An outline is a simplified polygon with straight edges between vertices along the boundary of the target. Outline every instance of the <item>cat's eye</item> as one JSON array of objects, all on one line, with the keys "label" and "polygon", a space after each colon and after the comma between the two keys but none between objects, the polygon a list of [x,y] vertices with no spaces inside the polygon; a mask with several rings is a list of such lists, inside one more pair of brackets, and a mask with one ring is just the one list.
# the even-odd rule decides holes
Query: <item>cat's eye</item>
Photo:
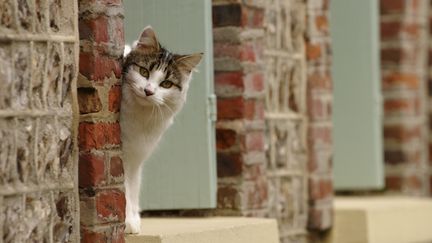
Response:
[{"label": "cat's eye", "polygon": [[166,81],[162,81],[160,84],[160,87],[166,88],[167,89],[171,88],[174,84],[174,83],[168,80],[164,80]]},{"label": "cat's eye", "polygon": [[142,76],[148,79],[149,77],[149,72],[146,68],[140,67],[140,70],[139,71]]}]

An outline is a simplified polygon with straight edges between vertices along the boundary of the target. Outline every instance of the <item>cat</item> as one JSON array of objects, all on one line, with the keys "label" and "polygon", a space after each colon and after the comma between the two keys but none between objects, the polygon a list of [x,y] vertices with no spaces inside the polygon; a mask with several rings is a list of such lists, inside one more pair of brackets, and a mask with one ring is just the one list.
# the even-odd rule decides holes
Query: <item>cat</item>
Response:
[{"label": "cat", "polygon": [[198,53],[190,55],[183,55],[173,54],[161,46],[152,27],[148,26],[143,31],[136,44],[124,58],[122,94],[120,118],[124,173],[125,179],[126,210],[125,233],[136,233],[140,231],[139,197],[142,165],[149,157],[156,147],[165,131],[170,127],[176,114],[180,111],[185,103],[192,73],[202,59],[203,53]]}]

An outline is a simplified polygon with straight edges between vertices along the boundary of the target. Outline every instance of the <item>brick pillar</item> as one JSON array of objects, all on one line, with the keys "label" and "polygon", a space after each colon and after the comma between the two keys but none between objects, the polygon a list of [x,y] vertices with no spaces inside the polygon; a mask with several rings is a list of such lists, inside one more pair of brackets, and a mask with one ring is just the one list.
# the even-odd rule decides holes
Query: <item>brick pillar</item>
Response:
[{"label": "brick pillar", "polygon": [[79,132],[79,184],[81,207],[81,242],[124,242],[125,200],[123,182],[123,168],[120,156],[120,136],[119,115],[121,88],[121,61],[124,45],[123,20],[123,9],[121,1],[87,0],[79,0],[80,59],[78,86],[78,97],[80,117]]},{"label": "brick pillar", "polygon": [[412,195],[429,195],[429,179],[427,121],[426,92],[426,71],[427,37],[428,1],[408,0],[380,0],[381,14],[381,62],[382,90],[384,101],[384,135],[386,183],[387,190]]},{"label": "brick pillar", "polygon": [[[427,44],[428,42],[428,65],[427,70],[428,70],[427,74],[428,84],[427,82],[428,92],[428,100],[427,100],[429,105],[427,105],[429,122],[428,121],[429,127],[429,136],[432,132],[432,108],[430,104],[432,104],[432,71],[431,73],[432,67],[432,46],[431,42],[432,38],[432,3],[431,1],[429,5],[428,26],[429,24],[428,33],[428,39]],[[432,139],[431,141],[429,137],[429,151],[428,155],[430,175],[429,176],[429,188],[430,192],[428,193],[432,194]]]},{"label": "brick pillar", "polygon": [[332,89],[331,66],[331,52],[329,26],[329,1],[324,0],[307,0],[307,24],[306,43],[308,92],[307,93],[309,122],[308,127],[309,177],[309,209],[308,228],[312,230],[325,230],[330,228],[332,224],[332,208],[333,190],[332,167],[333,146],[332,139],[332,104],[333,100]]},{"label": "brick pillar", "polygon": [[262,216],[267,215],[267,205],[268,189],[266,173],[266,158],[264,150],[264,92],[263,67],[261,62],[263,39],[263,18],[264,12],[262,6],[244,3],[240,1],[222,1],[218,0],[213,2],[215,89],[217,100],[218,117],[216,134],[217,138],[218,206],[218,213],[239,215]]}]

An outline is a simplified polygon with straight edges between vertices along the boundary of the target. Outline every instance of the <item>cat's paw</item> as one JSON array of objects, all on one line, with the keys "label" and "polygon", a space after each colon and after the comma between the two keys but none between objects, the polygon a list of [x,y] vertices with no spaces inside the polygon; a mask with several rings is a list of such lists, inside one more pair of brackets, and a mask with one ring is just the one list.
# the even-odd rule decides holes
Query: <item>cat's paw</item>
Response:
[{"label": "cat's paw", "polygon": [[141,223],[140,218],[139,216],[135,216],[128,219],[126,219],[125,226],[126,224],[125,233],[132,234],[138,234],[140,231],[140,225]]}]

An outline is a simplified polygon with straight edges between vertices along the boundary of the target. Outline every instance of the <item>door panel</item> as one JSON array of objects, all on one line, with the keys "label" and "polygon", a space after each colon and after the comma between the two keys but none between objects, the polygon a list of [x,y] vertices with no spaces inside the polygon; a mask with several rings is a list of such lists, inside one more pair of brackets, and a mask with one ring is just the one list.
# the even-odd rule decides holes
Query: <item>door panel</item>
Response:
[{"label": "door panel", "polygon": [[126,41],[129,45],[137,38],[145,26],[150,25],[154,28],[161,44],[171,51],[181,54],[189,54],[197,52],[204,52],[204,57],[193,78],[185,107],[175,120],[174,124],[164,136],[158,149],[144,165],[140,205],[143,210],[203,208],[212,208],[216,206],[216,184],[214,124],[213,80],[211,0],[183,0],[179,1],[167,0],[124,0],[125,14],[125,29]]},{"label": "door panel", "polygon": [[379,4],[377,0],[331,0],[331,27],[333,50],[334,109],[334,170],[335,188],[341,190],[372,189],[379,189],[383,187],[384,181],[383,166],[384,168],[382,142],[382,107],[380,81],[380,68],[379,55],[380,47],[379,24]]}]

